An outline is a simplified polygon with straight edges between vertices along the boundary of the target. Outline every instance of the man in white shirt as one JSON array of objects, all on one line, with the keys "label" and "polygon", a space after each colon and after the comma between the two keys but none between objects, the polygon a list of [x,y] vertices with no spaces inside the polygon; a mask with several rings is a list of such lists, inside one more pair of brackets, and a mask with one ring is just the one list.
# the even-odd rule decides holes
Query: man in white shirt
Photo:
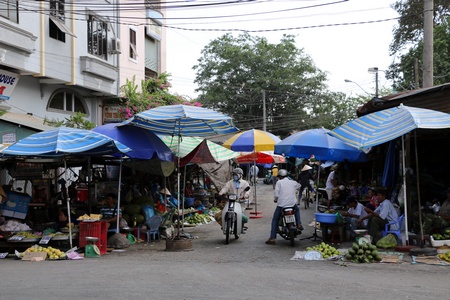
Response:
[{"label": "man in white shirt", "polygon": [[360,228],[367,228],[368,219],[364,220],[358,227],[357,221],[367,215],[367,213],[364,208],[365,208],[363,204],[359,203],[354,195],[347,198],[347,205],[349,208],[347,212],[342,212],[341,215],[345,217],[346,221],[346,228],[350,239],[354,239],[356,236],[354,230]]},{"label": "man in white shirt", "polygon": [[297,205],[297,199],[296,192],[300,189],[301,185],[297,182],[289,178],[287,170],[281,169],[278,173],[278,177],[281,179],[277,181],[275,188],[274,195],[274,201],[277,205],[272,219],[271,228],[270,238],[265,243],[271,245],[276,245],[276,238],[279,219],[281,215],[282,209],[286,207],[294,207],[295,216],[297,223],[298,230],[303,230],[301,223],[299,209]]}]

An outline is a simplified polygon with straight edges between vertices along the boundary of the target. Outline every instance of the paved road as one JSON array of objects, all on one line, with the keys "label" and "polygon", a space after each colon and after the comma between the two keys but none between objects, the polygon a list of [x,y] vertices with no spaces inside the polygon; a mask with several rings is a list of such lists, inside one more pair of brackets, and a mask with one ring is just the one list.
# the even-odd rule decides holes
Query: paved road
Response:
[{"label": "paved road", "polygon": [[[71,261],[26,262],[10,259],[0,260],[2,274],[0,299],[133,299],[137,298],[162,299],[370,299],[448,299],[448,276],[450,267],[406,263],[398,264],[360,264],[326,261],[290,261],[296,250],[300,251],[321,241],[304,240],[297,242],[296,247],[290,247],[288,242],[278,239],[275,247],[264,244],[269,235],[271,216],[274,208],[272,186],[259,184],[257,190],[258,209],[264,218],[250,220],[248,233],[237,240],[225,245],[225,239],[217,224],[212,224],[184,229],[193,236],[193,251],[175,252],[165,251],[165,241],[134,245],[122,253],[111,253],[100,258]],[[314,210],[301,210],[304,226],[312,221]],[[311,236],[314,230],[306,225],[303,237]],[[349,247],[346,242],[341,248]]]}]

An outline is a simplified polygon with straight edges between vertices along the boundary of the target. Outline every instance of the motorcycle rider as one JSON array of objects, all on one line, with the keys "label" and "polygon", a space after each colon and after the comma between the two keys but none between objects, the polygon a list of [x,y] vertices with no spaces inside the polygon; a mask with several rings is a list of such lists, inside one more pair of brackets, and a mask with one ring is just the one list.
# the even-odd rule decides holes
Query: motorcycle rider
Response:
[{"label": "motorcycle rider", "polygon": [[[242,169],[240,168],[236,168],[232,170],[233,178],[233,179],[228,181],[219,193],[219,197],[227,193],[236,194],[239,198],[239,200],[246,199],[248,200],[250,194],[249,191],[245,191],[246,188],[250,186],[248,182],[246,180],[242,179],[244,173]],[[242,218],[243,224],[248,222],[248,218],[242,212]],[[246,229],[244,226],[242,228]]]},{"label": "motorcycle rider", "polygon": [[301,224],[300,214],[299,209],[296,203],[297,203],[296,191],[300,189],[301,185],[297,182],[295,180],[291,180],[288,176],[288,172],[284,169],[280,169],[278,172],[279,179],[276,184],[274,194],[274,201],[277,205],[272,220],[270,238],[264,243],[271,245],[275,245],[278,225],[281,214],[283,208],[288,207],[293,207],[295,212],[295,217],[297,221],[298,231],[304,230]]}]

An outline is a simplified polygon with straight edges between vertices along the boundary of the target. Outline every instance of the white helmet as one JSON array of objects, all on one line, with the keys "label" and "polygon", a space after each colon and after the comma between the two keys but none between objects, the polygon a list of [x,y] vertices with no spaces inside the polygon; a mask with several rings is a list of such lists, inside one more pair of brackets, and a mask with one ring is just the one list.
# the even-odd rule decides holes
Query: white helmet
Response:
[{"label": "white helmet", "polygon": [[288,175],[288,171],[285,169],[280,169],[278,172],[278,176],[281,177],[287,177]]},{"label": "white helmet", "polygon": [[234,168],[232,173],[237,175],[241,175],[242,177],[243,173],[243,170],[240,168]]}]

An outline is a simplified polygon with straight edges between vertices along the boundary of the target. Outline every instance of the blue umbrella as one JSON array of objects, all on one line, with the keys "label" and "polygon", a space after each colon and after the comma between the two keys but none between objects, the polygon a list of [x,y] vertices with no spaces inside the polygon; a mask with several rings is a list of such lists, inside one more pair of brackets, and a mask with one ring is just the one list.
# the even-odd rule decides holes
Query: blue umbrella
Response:
[{"label": "blue umbrella", "polygon": [[340,139],[346,143],[360,149],[379,145],[397,138],[417,128],[430,129],[435,129],[450,128],[450,114],[427,109],[406,106],[401,104],[400,106],[387,109],[368,114],[357,119],[348,122],[330,131],[330,134]]},{"label": "blue umbrella", "polygon": [[113,123],[95,127],[92,131],[103,134],[130,147],[131,151],[127,152],[128,157],[136,159],[149,159],[156,158],[162,161],[173,161],[174,157],[173,153],[163,141],[151,131],[135,126],[117,126],[121,123]]},{"label": "blue umbrella", "polygon": [[126,121],[125,123],[145,128],[159,135],[197,136],[207,136],[217,134],[227,134],[239,131],[234,125],[233,118],[213,110],[200,107],[183,105],[169,105],[158,107],[145,111],[139,113]]},{"label": "blue umbrella", "polygon": [[317,160],[326,161],[326,160],[339,161],[347,160],[351,162],[361,162],[367,160],[365,153],[353,147],[346,144],[342,141],[328,134],[329,130],[327,129],[321,128],[319,129],[312,129],[298,132],[284,139],[275,145],[274,153],[284,155],[290,157],[309,158],[313,155]]},{"label": "blue umbrella", "polygon": [[119,142],[102,134],[88,130],[64,127],[57,128],[48,130],[31,135],[18,141],[0,152],[4,156],[28,156],[51,157],[60,157],[68,155],[82,155],[95,156],[129,152],[131,149]]}]

